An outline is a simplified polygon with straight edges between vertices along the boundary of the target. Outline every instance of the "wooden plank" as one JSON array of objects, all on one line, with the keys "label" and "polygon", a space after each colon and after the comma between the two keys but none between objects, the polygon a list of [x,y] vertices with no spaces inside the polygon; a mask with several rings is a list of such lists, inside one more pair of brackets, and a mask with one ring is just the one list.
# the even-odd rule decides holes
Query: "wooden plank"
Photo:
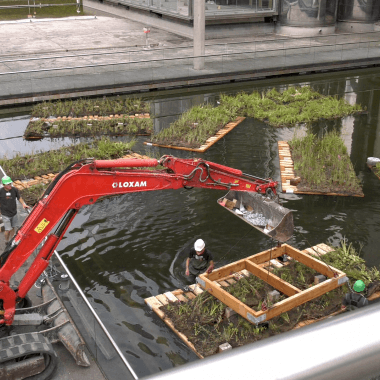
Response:
[{"label": "wooden plank", "polygon": [[171,302],[176,302],[177,300],[175,296],[175,294],[174,296],[171,292],[168,292],[164,293],[164,296]]},{"label": "wooden plank", "polygon": [[290,256],[296,260],[324,275],[329,278],[334,277],[335,273],[342,274],[344,273],[337,269],[327,265],[320,261],[315,259],[312,257],[303,253],[300,251],[286,244],[283,245],[286,246],[286,254]]},{"label": "wooden plank", "polygon": [[245,259],[243,259],[236,262],[227,265],[221,268],[217,269],[215,269],[212,273],[208,274],[208,279],[209,277],[210,281],[215,281],[219,279],[223,278],[236,272],[238,272],[244,269],[245,269]]},{"label": "wooden plank", "polygon": [[185,296],[190,299],[190,300],[195,298],[196,296],[191,292],[188,292],[184,293]]},{"label": "wooden plank", "polygon": [[344,276],[342,275],[336,278],[331,278],[321,283],[303,291],[297,294],[282,301],[276,303],[272,308],[267,310],[267,314],[266,319],[268,320],[272,318],[290,310],[296,307],[320,296],[340,286],[338,283],[339,279]]},{"label": "wooden plank", "polygon": [[380,291],[373,293],[372,295],[368,297],[369,302],[370,301],[380,298]]},{"label": "wooden plank", "polygon": [[229,283],[225,281],[218,281],[219,284],[224,287],[228,287],[229,285]]},{"label": "wooden plank", "polygon": [[183,293],[184,291],[182,289],[178,289],[171,292],[171,293],[176,296]]},{"label": "wooden plank", "polygon": [[188,299],[181,294],[177,294],[176,296],[179,301],[184,302],[188,302]]},{"label": "wooden plank", "polygon": [[263,311],[257,312],[252,309],[231,295],[220,287],[216,286],[216,284],[208,279],[205,275],[206,274],[202,274],[198,277],[205,281],[206,290],[211,294],[217,298],[223,303],[231,308],[239,314],[248,320],[248,313],[252,315],[257,318],[265,313]]},{"label": "wooden plank", "polygon": [[247,260],[247,269],[254,275],[267,283],[272,286],[277,290],[281,292],[290,297],[301,292],[301,290],[288,283],[272,273],[259,267],[258,265],[254,264]]},{"label": "wooden plank", "polygon": [[323,243],[319,243],[321,244],[317,245],[327,252],[331,252],[335,250],[334,248],[327,245]]},{"label": "wooden plank", "polygon": [[206,151],[208,149],[214,144],[222,138],[245,119],[245,117],[237,117],[235,121],[236,122],[231,122],[218,131],[223,133],[216,134],[208,139],[198,148],[190,148],[178,146],[168,145],[164,145],[153,143],[148,142],[144,142],[145,145],[148,145],[160,147],[181,150],[190,151],[202,153]]},{"label": "wooden plank", "polygon": [[163,306],[156,298],[157,297],[151,297],[144,300],[147,305],[162,319],[166,316],[165,315],[163,311],[159,309],[159,308]]},{"label": "wooden plank", "polygon": [[189,286],[189,288],[195,295],[199,295],[199,294],[203,293],[203,289],[197,284],[193,284]]},{"label": "wooden plank", "polygon": [[162,294],[159,295],[158,296],[157,294],[156,299],[162,303],[162,305],[167,305],[169,302],[169,300]]},{"label": "wooden plank", "polygon": [[245,260],[248,260],[252,262],[252,263],[259,264],[263,263],[281,256],[285,253],[285,248],[283,245],[279,247],[274,247],[268,250],[259,253],[249,257]]}]

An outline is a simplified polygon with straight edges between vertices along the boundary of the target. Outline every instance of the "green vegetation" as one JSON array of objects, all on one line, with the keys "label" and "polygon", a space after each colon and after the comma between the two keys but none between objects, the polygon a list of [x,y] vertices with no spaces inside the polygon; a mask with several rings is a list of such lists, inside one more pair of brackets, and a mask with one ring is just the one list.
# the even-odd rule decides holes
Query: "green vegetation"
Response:
[{"label": "green vegetation", "polygon": [[128,135],[146,135],[151,134],[153,127],[153,121],[149,118],[141,118],[125,116],[120,118],[88,119],[79,119],[75,120],[61,119],[57,119],[51,122],[40,119],[29,123],[27,128],[24,133],[24,138],[28,139],[48,137],[54,138],[59,137],[81,137],[107,135],[109,136]]},{"label": "green vegetation", "polygon": [[76,100],[42,102],[34,106],[31,113],[33,117],[45,118],[53,116],[58,117],[80,117],[92,115],[103,116],[120,114],[127,115],[132,115],[149,113],[150,107],[150,103],[144,101],[139,98],[128,98],[124,99],[119,97],[115,99],[108,98],[90,99],[83,98]]},{"label": "green vegetation", "polygon": [[238,116],[242,116],[256,118],[276,127],[293,126],[300,123],[309,123],[321,119],[332,119],[364,111],[359,104],[352,106],[343,99],[331,96],[324,96],[314,91],[309,86],[295,88],[291,87],[280,94],[275,88],[263,94],[256,92],[249,94],[243,92],[233,96],[222,94],[220,98],[220,104],[217,108],[208,105],[196,106],[184,114],[168,128],[153,136],[151,141],[161,145],[170,145],[197,148],[203,144],[221,128],[229,122],[233,121]]},{"label": "green vegetation", "polygon": [[380,178],[380,163],[377,163],[376,166],[375,165],[372,169],[376,175]]},{"label": "green vegetation", "polygon": [[[0,6],[7,6],[11,7],[20,6],[25,6],[21,8],[6,8],[1,10],[0,15],[0,21],[9,20],[26,19],[30,15],[36,18],[57,18],[73,16],[84,15],[83,6],[81,5],[79,9],[79,14],[77,11],[77,5],[76,1],[48,0],[38,0],[37,3],[31,0],[29,1],[30,7],[28,5],[28,1],[24,0],[0,0]],[[51,3],[54,6],[43,6]],[[35,9],[32,5],[39,5]],[[73,5],[66,5],[70,3]]]},{"label": "green vegetation", "polygon": [[244,116],[256,118],[277,127],[291,126],[302,123],[309,123],[321,119],[331,119],[350,115],[364,110],[357,104],[352,106],[343,99],[339,99],[335,96],[324,96],[314,91],[309,86],[303,87],[291,87],[280,94],[275,88],[263,94],[256,92],[249,94],[243,92],[235,96],[222,95],[220,100],[222,105],[237,113],[240,116]]},{"label": "green vegetation", "polygon": [[362,190],[358,179],[355,174],[353,166],[348,155],[347,150],[340,136],[337,132],[329,132],[322,139],[318,139],[315,135],[309,133],[304,137],[295,136],[289,143],[292,152],[292,156],[294,163],[294,169],[297,176],[301,177],[301,183],[297,186],[298,190],[309,191],[314,191],[330,193],[338,193],[350,195],[363,195]]},{"label": "green vegetation", "polygon": [[[185,335],[201,355],[208,356],[217,353],[219,344],[227,342],[233,347],[241,346],[259,340],[293,329],[300,321],[322,318],[336,312],[341,311],[342,300],[350,288],[346,285],[340,287],[268,321],[267,326],[263,325],[256,326],[237,314],[231,315],[230,318],[225,317],[225,305],[208,292],[204,292],[188,302],[171,303],[161,308],[174,324],[175,328]],[[363,280],[367,286],[365,295],[368,296],[380,289],[380,271],[376,268],[368,268],[359,254],[352,245],[342,241],[340,247],[325,255],[316,258],[346,273],[352,286],[357,279]],[[240,280],[224,289],[249,306],[253,304],[255,309],[260,310],[263,306],[263,302],[269,309],[273,304],[267,295],[273,288],[264,282],[251,275]],[[273,273],[303,289],[307,289],[313,281],[316,272],[293,259],[286,267],[279,269],[273,269]],[[282,295],[276,302],[283,300],[286,296]]]},{"label": "green vegetation", "polygon": [[130,150],[135,143],[134,141],[126,143],[122,142],[113,142],[105,138],[88,143],[83,143],[73,146],[63,147],[57,150],[26,155],[22,156],[18,154],[14,158],[10,159],[4,158],[0,160],[0,164],[13,181],[26,179],[47,174],[60,172],[74,162],[85,158],[106,159],[114,159],[119,158],[131,152]]},{"label": "green vegetation", "polygon": [[376,267],[368,268],[365,263],[364,259],[360,257],[360,252],[356,251],[351,242],[349,245],[344,239],[339,246],[333,251],[318,258],[329,265],[346,273],[347,276],[352,284],[358,280],[362,280],[367,286],[380,280],[380,272]]},{"label": "green vegetation", "polygon": [[208,105],[204,105],[194,107],[185,113],[168,128],[163,130],[157,134],[153,136],[151,140],[162,145],[175,145],[196,148],[203,144],[208,138],[212,136],[227,123],[236,118],[236,113],[235,113],[223,106],[215,108]]}]

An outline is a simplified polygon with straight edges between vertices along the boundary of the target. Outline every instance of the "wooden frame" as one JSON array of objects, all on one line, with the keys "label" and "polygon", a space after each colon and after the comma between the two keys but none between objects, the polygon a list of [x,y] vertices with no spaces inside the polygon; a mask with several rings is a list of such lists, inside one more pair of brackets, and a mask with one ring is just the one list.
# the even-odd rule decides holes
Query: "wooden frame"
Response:
[{"label": "wooden frame", "polygon": [[[345,273],[322,262],[312,257],[308,254],[300,251],[286,244],[282,245],[238,261],[218,269],[209,274],[201,274],[196,281],[206,290],[243,317],[255,324],[269,320],[300,305],[318,297],[344,284],[347,280]],[[289,297],[271,306],[268,310],[255,311],[237,299],[226,291],[216,282],[234,273],[245,270],[269,284],[279,291]],[[308,289],[303,291],[281,279],[263,267],[265,263],[283,255],[284,254],[315,270],[321,274],[327,277],[327,280]]]}]

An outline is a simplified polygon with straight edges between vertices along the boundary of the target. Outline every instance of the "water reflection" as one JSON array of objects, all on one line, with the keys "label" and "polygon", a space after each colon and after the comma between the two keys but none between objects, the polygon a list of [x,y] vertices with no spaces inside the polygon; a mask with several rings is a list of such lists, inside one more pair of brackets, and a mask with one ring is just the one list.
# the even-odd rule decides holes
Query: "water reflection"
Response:
[{"label": "water reflection", "polygon": [[[218,191],[195,189],[189,191],[184,189],[130,194],[104,199],[92,206],[84,207],[73,222],[58,249],[114,338],[138,375],[143,376],[170,368],[188,361],[197,360],[195,356],[144,303],[145,298],[184,286],[184,262],[186,249],[199,237],[203,237],[214,256],[218,267],[269,248],[276,243],[216,204],[216,200],[225,193]],[[379,130],[379,70],[365,70],[361,72],[327,74],[313,77],[292,78],[262,82],[261,86],[250,84],[224,88],[223,92],[234,93],[241,91],[266,90],[273,87],[283,90],[289,86],[309,84],[322,94],[343,96],[351,102],[355,100],[368,108],[368,114],[330,121],[321,121],[313,125],[312,131],[317,134],[336,129],[342,132],[357,174],[363,183],[364,198],[309,196],[282,194],[281,199],[285,207],[294,210],[295,232],[289,244],[301,249],[323,242],[335,245],[345,236],[357,248],[363,245],[362,254],[369,265],[380,265],[380,258],[377,249],[380,243],[380,181],[366,168],[366,157],[380,155]],[[171,154],[181,157],[197,156],[242,170],[247,173],[279,180],[280,172],[277,149],[277,140],[289,140],[293,136],[294,128],[274,129],[257,120],[247,119],[201,156],[187,152],[146,147],[140,138],[135,150],[156,155]],[[207,101],[216,104],[220,90],[213,93],[209,92],[195,96],[170,97],[154,100],[156,113],[155,128],[164,128],[188,107]]]}]

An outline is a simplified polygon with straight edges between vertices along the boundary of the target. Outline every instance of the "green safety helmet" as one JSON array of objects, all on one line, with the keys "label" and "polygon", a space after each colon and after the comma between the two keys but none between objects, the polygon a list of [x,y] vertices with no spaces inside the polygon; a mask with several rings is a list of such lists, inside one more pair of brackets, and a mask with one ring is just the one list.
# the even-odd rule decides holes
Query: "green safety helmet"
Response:
[{"label": "green safety helmet", "polygon": [[361,280],[357,280],[354,285],[353,287],[354,291],[359,292],[363,291],[365,288],[365,283]]},{"label": "green safety helmet", "polygon": [[4,176],[2,179],[2,184],[5,185],[11,184],[13,182],[9,176]]}]

